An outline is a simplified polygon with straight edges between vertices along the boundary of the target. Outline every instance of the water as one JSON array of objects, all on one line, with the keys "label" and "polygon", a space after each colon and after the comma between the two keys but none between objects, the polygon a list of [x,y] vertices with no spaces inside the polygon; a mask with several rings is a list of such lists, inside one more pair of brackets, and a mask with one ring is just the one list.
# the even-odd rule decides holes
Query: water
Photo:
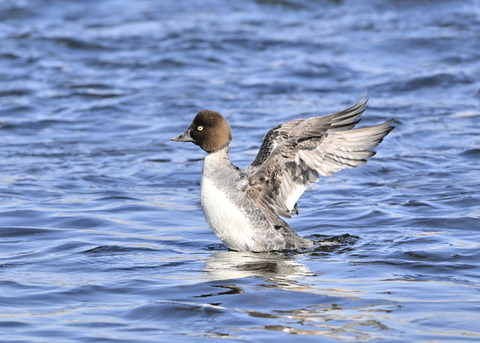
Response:
[{"label": "water", "polygon": [[[480,109],[480,1],[310,1],[306,0],[262,1],[106,1],[3,0],[0,4],[0,336],[2,342],[208,342],[220,338],[232,341],[373,342],[480,341]],[[371,99],[361,125],[374,125],[394,117],[396,128],[377,149],[378,153],[366,166],[341,172],[320,182],[304,194],[299,203],[300,215],[289,222],[301,235],[331,242],[320,249],[302,254],[255,254],[229,252],[207,227],[198,202],[203,151],[191,144],[170,143],[170,138],[184,130],[198,110],[209,107],[226,115],[235,133],[230,156],[239,167],[247,166],[253,159],[266,131],[282,121],[340,110],[359,101],[366,89]]]}]

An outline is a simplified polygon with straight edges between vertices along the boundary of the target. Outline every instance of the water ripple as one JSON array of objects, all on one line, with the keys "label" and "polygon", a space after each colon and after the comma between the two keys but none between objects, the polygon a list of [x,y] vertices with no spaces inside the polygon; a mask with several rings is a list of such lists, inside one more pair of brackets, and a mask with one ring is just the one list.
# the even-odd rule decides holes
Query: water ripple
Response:
[{"label": "water ripple", "polygon": [[[294,335],[302,341],[479,341],[478,316],[480,199],[478,193],[480,69],[478,1],[450,2],[375,1],[367,3],[334,1],[282,0],[253,0],[240,3],[207,0],[202,2],[141,0],[127,3],[114,0],[61,1],[8,0],[0,2],[0,160],[0,331],[3,342],[104,342],[208,341],[219,338],[248,341],[291,341]],[[308,190],[299,201],[300,215],[288,221],[300,234],[319,241],[317,249],[287,254],[251,254],[229,252],[206,225],[199,203],[201,167],[204,153],[192,145],[172,145],[170,138],[183,131],[198,110],[209,107],[226,115],[234,130],[231,159],[243,168],[253,159],[266,131],[282,121],[338,111],[355,103],[367,89],[371,100],[361,125],[374,125],[394,117],[396,128],[378,148],[378,153],[366,166],[338,173]]]}]

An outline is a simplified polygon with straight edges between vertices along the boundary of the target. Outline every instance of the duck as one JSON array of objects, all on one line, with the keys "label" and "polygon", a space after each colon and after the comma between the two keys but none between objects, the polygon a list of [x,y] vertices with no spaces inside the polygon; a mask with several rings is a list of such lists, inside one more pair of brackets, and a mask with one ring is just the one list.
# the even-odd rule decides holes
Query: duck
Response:
[{"label": "duck", "polygon": [[317,240],[305,238],[297,234],[283,218],[289,218],[299,213],[297,201],[307,188],[320,180],[320,176],[328,177],[341,170],[364,165],[376,152],[371,150],[382,142],[384,137],[393,130],[392,119],[380,125],[359,128],[355,128],[366,109],[368,100],[365,95],[359,102],[345,110],[322,116],[316,116],[305,119],[294,119],[278,125],[267,132],[255,158],[250,165],[242,169],[234,165],[229,159],[229,146],[232,139],[232,130],[224,116],[214,110],[204,109],[197,113],[187,130],[171,139],[176,142],[190,142],[198,146],[206,152],[202,170],[200,201],[206,221],[215,234],[230,250],[244,252],[272,252],[301,250],[315,248]]}]

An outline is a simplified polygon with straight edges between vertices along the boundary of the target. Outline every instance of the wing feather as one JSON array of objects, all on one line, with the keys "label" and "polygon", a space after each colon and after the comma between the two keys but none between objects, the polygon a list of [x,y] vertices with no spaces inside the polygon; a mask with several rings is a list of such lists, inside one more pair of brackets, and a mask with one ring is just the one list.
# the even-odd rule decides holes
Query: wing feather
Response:
[{"label": "wing feather", "polygon": [[298,138],[316,136],[328,130],[333,131],[352,129],[360,120],[358,119],[363,112],[367,109],[367,105],[368,99],[365,92],[364,97],[356,104],[342,111],[334,113],[329,115],[317,117],[311,117],[307,119],[295,119],[279,125],[267,132],[257,155],[250,167],[258,167],[268,158],[275,148],[291,138]]},{"label": "wing feather", "polygon": [[[298,213],[296,203],[299,198],[308,187],[319,180],[319,175],[329,176],[345,168],[351,168],[365,164],[369,158],[376,154],[371,149],[378,145],[393,128],[391,124],[393,119],[380,125],[356,129],[352,128],[359,122],[358,118],[365,110],[366,101],[362,101],[348,109],[325,117],[313,117],[305,120],[288,122],[279,126],[271,131],[269,146],[271,150],[269,154],[260,158],[250,166],[250,176],[245,190],[249,197],[265,212],[271,211],[280,216],[290,217],[293,211]],[[272,139],[276,129],[282,138],[278,140]],[[282,130],[283,125],[288,129]]]}]

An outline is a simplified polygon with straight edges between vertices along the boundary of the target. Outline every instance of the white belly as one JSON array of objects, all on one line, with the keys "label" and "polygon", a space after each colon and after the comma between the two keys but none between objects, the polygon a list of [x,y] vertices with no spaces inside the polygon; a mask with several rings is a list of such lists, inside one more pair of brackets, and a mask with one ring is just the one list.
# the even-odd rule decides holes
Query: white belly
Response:
[{"label": "white belly", "polygon": [[228,198],[224,192],[217,188],[213,182],[207,178],[203,178],[201,190],[201,204],[207,221],[214,232],[230,249],[240,251],[250,251],[254,249],[255,243],[253,239],[253,231],[248,219],[242,211]]}]

